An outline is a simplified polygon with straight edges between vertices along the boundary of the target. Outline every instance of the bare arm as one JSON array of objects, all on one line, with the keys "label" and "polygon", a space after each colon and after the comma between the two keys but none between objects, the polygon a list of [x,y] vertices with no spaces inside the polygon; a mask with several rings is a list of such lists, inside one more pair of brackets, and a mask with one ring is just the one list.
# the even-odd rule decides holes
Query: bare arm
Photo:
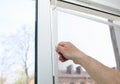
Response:
[{"label": "bare arm", "polygon": [[68,60],[66,59],[72,60],[75,62],[73,63],[79,64],[85,68],[86,70],[91,76],[98,84],[120,84],[120,73],[117,71],[110,68],[106,66],[94,59],[82,52],[73,45],[71,43],[67,42],[63,42],[59,43],[56,49],[56,50],[59,54],[60,55],[59,59],[63,62]]},{"label": "bare arm", "polygon": [[76,60],[77,64],[81,64],[91,76],[98,84],[120,84],[120,73],[106,66],[94,59],[86,55],[84,56],[79,58],[80,61]]}]

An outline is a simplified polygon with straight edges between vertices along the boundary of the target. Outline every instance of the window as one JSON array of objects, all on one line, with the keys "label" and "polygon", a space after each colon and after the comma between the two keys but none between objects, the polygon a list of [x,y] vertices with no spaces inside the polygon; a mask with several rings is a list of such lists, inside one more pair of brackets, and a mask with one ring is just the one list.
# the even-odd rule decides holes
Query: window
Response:
[{"label": "window", "polygon": [[0,78],[0,84],[34,84],[35,73],[35,1],[33,0],[3,0],[1,1],[0,2],[0,40]]},{"label": "window", "polygon": [[[54,84],[52,83],[58,84],[58,82],[56,82],[57,77],[60,78],[60,75],[62,78],[64,74],[62,75],[60,71],[62,68],[62,70],[67,68],[63,66],[60,69],[61,65],[60,61],[58,67],[55,66],[57,66],[56,57],[55,47],[57,42],[59,42],[63,40],[70,41],[85,52],[91,55],[92,56],[96,56],[94,50],[96,51],[98,51],[89,44],[85,44],[91,46],[88,46],[93,48],[93,50],[89,50],[92,49],[87,47],[87,49],[84,45],[82,46],[75,42],[79,42],[79,40],[75,39],[77,41],[74,41],[73,37],[69,37],[75,34],[79,36],[79,33],[77,33],[71,32],[70,36],[63,38],[62,36],[67,36],[67,35],[72,29],[71,27],[75,27],[76,29],[74,30],[80,29],[81,31],[81,28],[77,28],[79,27],[69,23],[74,21],[71,21],[75,19],[70,17],[78,17],[75,20],[75,22],[77,21],[81,23],[81,18],[84,22],[82,22],[83,23],[87,24],[85,22],[88,21],[87,23],[88,24],[89,24],[88,22],[89,22],[96,25],[102,27],[103,28],[99,28],[101,33],[107,33],[107,36],[109,40],[111,39],[109,33],[110,35],[109,29],[108,23],[107,18],[108,20],[109,17],[109,19],[114,20],[118,20],[119,18],[119,9],[117,9],[118,11],[115,10],[111,11],[110,12],[111,8],[105,9],[105,11],[101,11],[92,9],[82,5],[83,6],[80,6],[77,4],[72,3],[72,5],[70,2],[66,3],[65,1],[70,1],[68,0],[38,0],[38,16],[37,23],[38,29],[36,33],[37,33],[37,42],[38,48],[37,52],[38,56],[37,61],[38,59],[37,67],[38,65],[37,73],[38,71],[37,81],[38,79],[38,84]],[[97,18],[95,21],[97,21],[96,24],[94,23],[94,20],[95,19],[91,18],[84,19],[87,17],[79,17],[79,15],[74,13],[75,15],[76,16],[72,15],[69,14],[73,14],[73,11],[82,12],[89,14],[100,16],[100,18],[99,17],[95,17]],[[67,67],[68,69],[71,73],[73,68],[74,72],[76,70],[75,74],[78,73],[80,74],[82,70],[83,72],[85,71],[81,66],[77,65],[73,65],[73,63],[71,62],[69,62]],[[94,34],[98,36],[99,36],[99,33],[97,34],[98,31],[93,27],[94,25],[92,25],[93,28],[95,32],[93,34],[92,32],[94,31],[87,31],[85,30],[86,28],[85,25],[82,24],[85,28],[84,31],[85,32],[87,32],[87,35],[92,33],[93,38],[88,38],[91,40],[92,39],[96,41],[95,44],[93,45],[97,45],[97,46],[93,46],[96,47],[98,47],[98,45],[96,43],[97,43],[96,39],[94,36]],[[85,72],[86,75],[84,76],[82,81],[84,82],[84,81],[94,84],[94,82],[89,75]],[[67,13],[59,12],[59,14],[57,15],[55,14],[54,16],[54,13],[58,12],[58,10],[59,8],[65,10],[63,9],[74,10],[72,11]],[[67,80],[65,81],[58,79],[60,84],[65,84],[69,82]],[[60,16],[65,14],[66,15],[68,15],[68,17],[62,17],[62,21],[60,17]],[[109,42],[111,47],[110,50],[113,52],[112,50],[112,46],[111,41],[107,41]],[[56,74],[56,73],[59,66],[59,72],[58,77]],[[70,28],[65,27],[69,25],[68,24],[72,25]],[[59,20],[57,22],[55,18],[57,16]],[[67,74],[66,76],[70,78],[72,76]],[[111,67],[115,66],[114,60],[113,59],[113,63],[114,63]],[[60,24],[61,24],[65,24],[63,28]],[[81,38],[86,40],[88,37],[86,36],[85,38]],[[50,19],[55,19],[55,20],[55,21],[51,22],[52,20]],[[78,80],[78,83],[81,83],[81,80]],[[53,13],[53,16],[51,16],[52,14],[49,14],[52,12]],[[109,66],[109,64],[105,63],[107,66]],[[66,22],[64,23],[63,22],[65,18],[65,20]],[[103,17],[107,19],[103,19],[101,17]],[[70,19],[69,21],[67,21],[66,20]],[[106,36],[105,36],[104,40],[105,38],[106,40]],[[105,48],[106,50],[106,46],[104,46]],[[65,63],[62,65],[66,65]],[[101,39],[96,38],[99,40]],[[102,23],[106,22],[105,23],[105,24]],[[67,31],[68,29],[69,31],[69,32]],[[64,32],[66,34],[63,34]],[[107,44],[108,47],[109,44]],[[111,54],[113,55],[115,53]],[[99,57],[98,55],[97,59]],[[102,61],[101,58],[100,61]],[[59,25],[58,27],[57,24]],[[61,36],[62,33],[63,35]],[[77,1],[79,0],[75,0]],[[116,6],[116,4],[114,5]],[[49,11],[51,10],[51,12]],[[89,16],[91,17],[91,15]],[[59,24],[57,23],[61,23]],[[85,33],[81,33],[83,34]],[[55,60],[54,58],[55,56]],[[114,59],[114,57],[112,58]],[[69,70],[70,68],[71,70]],[[120,7],[117,7],[118,8]],[[67,30],[64,30],[65,29]],[[104,30],[106,31],[103,31]],[[91,43],[92,45],[92,42]]]},{"label": "window", "polygon": [[[65,41],[69,41],[71,42],[81,50],[90,56],[96,59],[107,66],[111,68],[116,68],[115,56],[114,53],[111,38],[110,33],[110,29],[108,24],[104,24],[100,22],[96,22],[96,21],[89,19],[84,18],[86,17],[81,17],[66,13],[65,12],[57,11],[58,18],[57,22],[58,26],[58,42]],[[72,61],[68,61],[64,63],[61,63],[59,60],[58,63],[58,71],[59,75],[58,76],[58,80],[63,82],[65,81],[69,81],[74,80],[72,81],[77,81],[77,83],[79,83],[83,81],[86,82],[90,83],[92,82],[94,84],[95,82],[85,70],[79,65],[75,65]],[[97,17],[95,15],[95,18],[102,20],[106,22],[109,20],[103,18]],[[82,12],[81,14],[83,14]],[[108,59],[110,60],[107,60]]]}]

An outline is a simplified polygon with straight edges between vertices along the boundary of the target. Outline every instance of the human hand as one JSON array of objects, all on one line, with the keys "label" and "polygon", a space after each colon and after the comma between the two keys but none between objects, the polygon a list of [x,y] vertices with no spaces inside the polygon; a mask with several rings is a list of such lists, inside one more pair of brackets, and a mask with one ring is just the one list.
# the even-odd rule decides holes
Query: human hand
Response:
[{"label": "human hand", "polygon": [[80,53],[81,53],[79,49],[75,47],[72,43],[68,42],[61,42],[57,45],[56,50],[56,51],[59,55],[59,60],[62,62],[64,62],[68,60],[73,60],[73,61],[78,58]]}]

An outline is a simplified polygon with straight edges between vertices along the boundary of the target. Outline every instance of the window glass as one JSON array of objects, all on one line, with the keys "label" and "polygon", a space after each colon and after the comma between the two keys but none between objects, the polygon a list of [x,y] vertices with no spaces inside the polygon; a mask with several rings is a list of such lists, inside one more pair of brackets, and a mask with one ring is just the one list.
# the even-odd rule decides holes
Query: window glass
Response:
[{"label": "window glass", "polygon": [[35,1],[33,0],[1,0],[0,3],[0,84],[34,84],[34,80],[35,74],[34,76],[35,66],[35,51],[35,44],[34,46],[35,40],[35,19]]},{"label": "window glass", "polygon": [[[74,45],[87,54],[92,57],[96,59],[107,66],[111,68],[116,68],[115,58],[113,50],[113,48],[110,35],[109,26],[106,24],[105,24],[88,19],[73,15],[58,11],[57,13],[58,15],[58,42],[64,41],[68,41],[73,43]],[[76,65],[71,61],[69,61],[62,63],[59,61],[58,62],[58,80],[60,84],[72,84],[70,83],[79,84],[95,84],[95,82],[85,70],[82,66],[78,65]],[[97,17],[102,20],[106,21],[108,20],[103,18]]]}]

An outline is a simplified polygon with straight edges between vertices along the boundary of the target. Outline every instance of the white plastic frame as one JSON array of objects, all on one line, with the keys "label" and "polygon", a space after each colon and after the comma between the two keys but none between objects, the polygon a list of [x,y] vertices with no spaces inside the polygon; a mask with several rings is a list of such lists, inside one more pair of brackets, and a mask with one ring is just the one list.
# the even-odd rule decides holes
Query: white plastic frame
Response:
[{"label": "white plastic frame", "polygon": [[[117,26],[111,26],[113,25],[109,26],[110,28],[111,37],[113,45],[115,56],[117,67],[117,68],[120,72],[120,26],[116,27]],[[110,20],[108,21],[112,23],[115,21]],[[117,22],[115,22],[115,23],[116,23]],[[120,25],[120,22],[119,23]]]},{"label": "white plastic frame", "polygon": [[38,18],[37,22],[38,26],[37,24],[37,46],[38,44],[37,49],[37,59],[38,57],[37,62],[37,84],[53,84],[53,75],[52,70],[53,72],[52,63],[52,46],[51,39],[52,41],[51,36],[51,27],[50,12],[50,0],[38,0],[38,8],[37,12],[38,10],[37,18],[38,16],[37,20]]},{"label": "white plastic frame", "polygon": [[[57,62],[54,60],[58,59],[54,56],[56,56],[55,47],[55,46],[57,42],[57,30],[56,26],[57,28],[56,17],[57,17],[56,14],[56,8],[59,7],[64,9],[68,9],[72,10],[79,11],[95,15],[103,17],[114,20],[118,20],[119,19],[118,17],[103,13],[102,13],[98,11],[88,9],[80,7],[70,4],[62,2],[55,0],[51,0],[51,3],[50,0],[38,0],[38,20],[37,22],[38,26],[37,24],[38,29],[37,34],[37,43],[38,47],[37,48],[37,59],[38,57],[37,64],[37,72],[38,70],[37,79],[37,84],[57,84],[57,71],[56,66],[57,68]],[[120,39],[118,37],[118,34],[116,34],[116,39]],[[116,44],[118,45],[120,42],[116,41],[116,40],[114,41],[118,43]],[[117,46],[119,49],[119,54],[120,52],[120,46]]]},{"label": "white plastic frame", "polygon": [[[56,5],[57,7],[66,8],[67,9],[83,12],[85,13],[96,15],[101,17],[107,18],[107,19],[112,19],[112,20],[120,20],[120,17],[119,17],[120,15],[119,16],[115,16],[110,14],[109,12],[107,13],[107,12],[102,12],[97,10],[93,10],[93,9],[88,8],[87,6],[86,7],[83,5],[83,6],[79,6],[74,4],[71,4],[71,3],[66,3],[66,2],[64,2],[64,0],[51,0],[51,3],[52,5]],[[120,13],[117,13],[118,11],[111,11],[118,14]],[[96,5],[97,6],[97,4]],[[77,1],[77,0],[76,0]],[[89,1],[89,0],[88,1]],[[92,5],[91,6],[92,6]],[[101,5],[102,6],[102,5]],[[102,9],[101,10],[102,10]],[[107,10],[107,9],[106,9]],[[109,10],[108,11],[109,11]]]},{"label": "white plastic frame", "polygon": [[117,1],[111,0],[105,0],[107,1],[101,0],[57,0],[60,1],[72,4],[76,5],[80,7],[80,6],[93,10],[99,11],[104,13],[111,14],[115,15],[120,16],[120,14],[119,3],[118,5],[119,1],[115,0]]}]

